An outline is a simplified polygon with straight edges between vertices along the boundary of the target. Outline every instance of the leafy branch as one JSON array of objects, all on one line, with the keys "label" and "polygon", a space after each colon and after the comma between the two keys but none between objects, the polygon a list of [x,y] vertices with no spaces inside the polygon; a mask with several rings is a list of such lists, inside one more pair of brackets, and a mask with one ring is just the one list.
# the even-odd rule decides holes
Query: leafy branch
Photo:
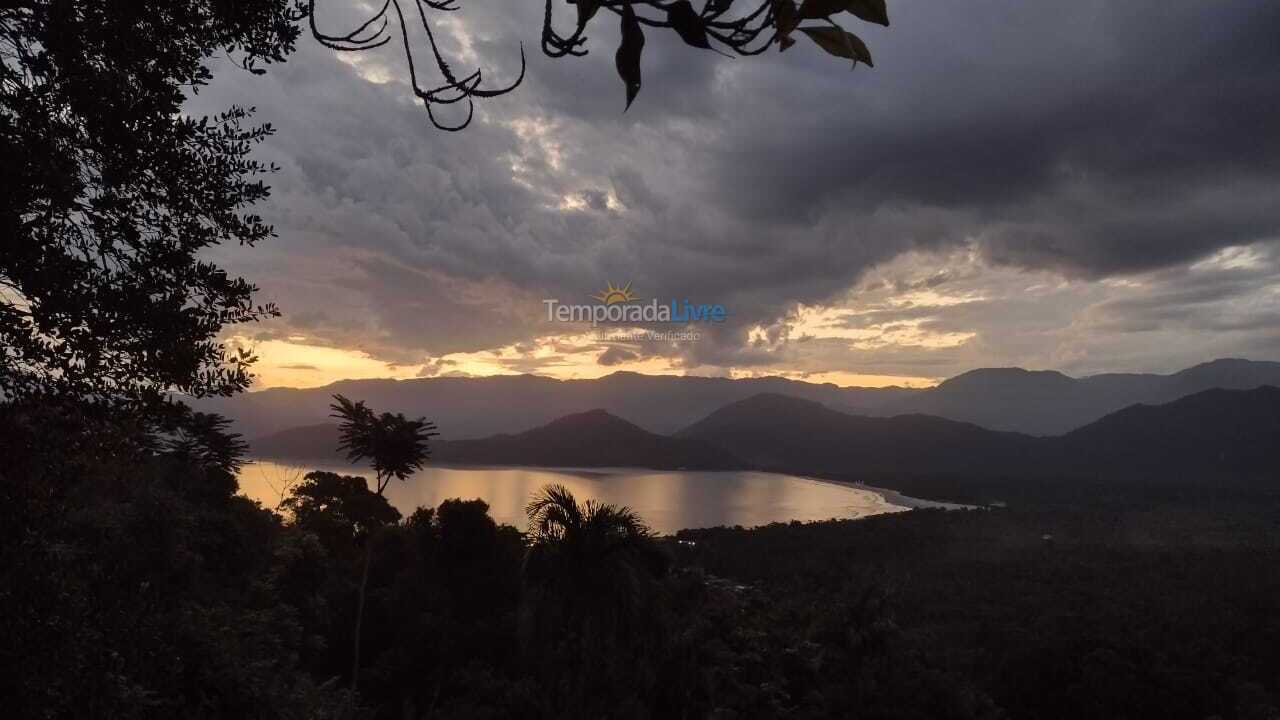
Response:
[{"label": "leafy branch", "polygon": [[[641,59],[645,45],[644,27],[672,30],[688,45],[730,57],[759,55],[776,43],[782,52],[794,45],[793,33],[800,31],[828,54],[873,66],[871,54],[864,41],[838,24],[837,19],[847,13],[862,21],[888,26],[889,22],[885,0],[801,0],[797,6],[796,0],[704,0],[700,10],[689,0],[563,0],[576,9],[572,31],[562,35],[555,27],[555,0],[546,0],[540,46],[549,58],[587,55],[587,29],[603,10],[619,17],[621,37],[615,56],[616,69],[625,86],[628,109],[642,88]],[[526,72],[526,60],[522,43],[520,74],[514,82],[498,88],[485,87],[481,69],[466,75],[457,74],[442,54],[428,18],[428,11],[455,12],[462,0],[412,0],[416,20],[424,29],[440,81],[428,88],[420,83],[421,75],[401,0],[385,0],[375,13],[350,32],[339,35],[322,32],[316,22],[315,0],[310,0],[307,13],[312,36],[327,47],[348,52],[372,50],[393,42],[392,14],[407,62],[412,90],[423,103],[434,126],[455,132],[468,126],[474,115],[475,101],[507,94],[520,85]],[[444,124],[436,117],[436,105],[466,104],[466,118],[458,124]],[[802,24],[822,20],[822,25]]]}]

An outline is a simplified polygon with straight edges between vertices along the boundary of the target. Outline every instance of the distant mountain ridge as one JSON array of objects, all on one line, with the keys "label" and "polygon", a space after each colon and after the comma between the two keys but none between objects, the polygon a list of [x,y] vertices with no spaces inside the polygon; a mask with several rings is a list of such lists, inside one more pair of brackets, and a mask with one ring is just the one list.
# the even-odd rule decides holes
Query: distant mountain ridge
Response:
[{"label": "distant mountain ridge", "polygon": [[[1029,483],[1072,478],[1165,484],[1213,479],[1227,483],[1280,482],[1280,388],[1265,386],[1251,390],[1208,390],[1162,405],[1133,405],[1065,435],[1045,437],[989,430],[972,424],[924,415],[903,415],[885,418],[849,415],[809,400],[767,393],[731,403],[672,436],[656,435],[600,409],[574,414],[519,434],[502,434],[483,439],[432,443],[433,461],[445,464],[593,467],[609,466],[712,470],[753,469],[840,477],[868,481],[917,477],[1000,478]],[[253,455],[266,458],[338,459],[336,426],[322,425],[298,428],[251,441]]]},{"label": "distant mountain ridge", "polygon": [[774,394],[764,394],[726,406],[678,433],[679,437],[696,439],[721,448],[757,468],[797,473],[836,473],[859,474],[870,477],[892,474],[940,474],[985,472],[993,468],[1030,467],[1037,439],[1026,435],[993,431],[968,423],[924,415],[901,415],[887,418],[849,415],[810,401]]},{"label": "distant mountain ridge", "polygon": [[277,388],[241,394],[230,398],[209,398],[190,401],[197,410],[216,412],[234,420],[236,431],[250,438],[328,421],[333,394],[341,393],[380,410],[426,417],[440,425],[443,440],[480,438],[502,433],[518,433],[571,414],[603,409],[657,434],[670,434],[729,403],[764,392],[774,392],[816,400],[852,412],[875,413],[879,407],[918,391],[904,388],[848,388],[776,378],[738,379],[657,375],[618,372],[595,380],[562,380],[530,375],[454,378],[344,380],[319,388],[299,389]]},{"label": "distant mountain ridge", "polygon": [[[718,447],[693,439],[665,436],[652,433],[600,409],[563,417],[545,425],[517,434],[501,434],[481,439],[431,442],[431,462],[445,464],[480,465],[517,465],[551,467],[645,467],[657,469],[721,470],[744,468],[744,463]],[[291,429],[251,441],[251,452],[258,457],[281,459],[344,461],[346,457],[338,450],[339,434],[335,424],[321,424]]]},{"label": "distant mountain ridge", "polygon": [[847,388],[775,378],[738,379],[643,375],[624,371],[594,380],[557,380],[532,375],[404,380],[349,380],[314,389],[272,389],[228,397],[192,401],[196,409],[220,413],[234,420],[237,432],[252,438],[327,421],[332,394],[340,393],[366,401],[377,409],[430,418],[442,428],[442,439],[455,440],[521,432],[571,414],[602,408],[655,434],[671,434],[728,405],[766,392],[814,401],[838,411],[867,416],[923,414],[976,424],[989,429],[1040,435],[1060,435],[1135,403],[1161,404],[1208,389],[1250,389],[1264,385],[1280,385],[1280,363],[1229,359],[1210,362],[1169,375],[1139,374],[1103,374],[1076,379],[1055,371],[1031,371],[1014,368],[973,370],[928,389],[888,388]]},{"label": "distant mountain ridge", "polygon": [[1280,487],[1280,387],[1265,386],[1249,390],[1208,390],[1161,405],[1133,405],[1062,436],[1042,437],[988,430],[975,425],[920,415],[874,418],[850,416],[805,401],[779,396],[761,396],[730,405],[678,434],[714,445],[761,469],[864,479],[940,475],[970,478],[1004,477],[1033,482],[1038,478],[1082,478],[1162,484],[1212,479],[1233,483],[1263,480]]},{"label": "distant mountain ridge", "polygon": [[1280,487],[1280,387],[1265,386],[1249,390],[1211,389],[1161,405],[1133,405],[1054,440],[1062,467],[1089,472],[1125,473],[1142,477],[1166,476],[1223,475],[1251,476],[1265,474]]},{"label": "distant mountain ridge", "polygon": [[1143,374],[1100,374],[1076,379],[1055,371],[1029,371],[1016,368],[983,369],[966,372],[925,391],[887,403],[876,414],[920,413],[973,423],[990,429],[1048,436],[1066,433],[1133,404],[1161,404],[1210,389],[1247,390],[1266,385],[1280,386],[1280,363],[1221,358],[1169,375]]},{"label": "distant mountain ridge", "polygon": [[548,424],[519,434],[494,436],[483,439],[453,441],[440,444],[433,452],[434,460],[445,463],[593,467],[645,467],[659,469],[717,470],[745,468],[741,461],[720,448],[697,439],[657,435],[604,411],[597,409],[560,418]]}]

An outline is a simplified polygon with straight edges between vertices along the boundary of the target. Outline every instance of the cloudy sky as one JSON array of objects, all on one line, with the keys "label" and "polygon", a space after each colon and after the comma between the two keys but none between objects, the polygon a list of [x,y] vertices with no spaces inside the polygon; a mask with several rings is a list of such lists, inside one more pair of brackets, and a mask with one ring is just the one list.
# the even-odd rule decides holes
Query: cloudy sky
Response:
[{"label": "cloudy sky", "polygon": [[[279,321],[234,329],[227,338],[258,348],[260,385],[314,386],[345,377],[518,373],[588,378],[619,370],[737,376],[776,374],[851,385],[926,384],[977,366],[1053,368],[1077,375],[1106,371],[1171,371],[1215,357],[1280,358],[1280,2],[969,0],[889,0],[891,28],[848,22],[870,45],[877,67],[852,69],[803,41],[786,52],[733,60],[683,46],[671,31],[648,30],[642,92],[628,113],[612,59],[619,35],[616,19],[602,12],[589,33],[589,56],[551,60],[539,52],[543,4],[532,0],[460,0],[461,11],[432,16],[440,47],[458,69],[481,67],[495,85],[516,76],[523,41],[529,73],[517,92],[478,105],[475,123],[461,134],[436,131],[410,93],[403,48],[339,55],[304,36],[297,54],[260,77],[217,62],[215,83],[190,101],[193,114],[250,104],[278,130],[258,155],[281,166],[264,213],[280,237],[257,248],[222,247],[215,259],[256,283],[285,313]],[[547,322],[543,298],[586,304],[609,283],[630,283],[640,298],[720,303],[730,312],[726,323],[699,327],[699,339],[673,342],[599,336],[586,326]],[[374,11],[364,3],[318,2],[321,29],[346,32]],[[555,0],[559,27],[566,30],[574,8]]]}]

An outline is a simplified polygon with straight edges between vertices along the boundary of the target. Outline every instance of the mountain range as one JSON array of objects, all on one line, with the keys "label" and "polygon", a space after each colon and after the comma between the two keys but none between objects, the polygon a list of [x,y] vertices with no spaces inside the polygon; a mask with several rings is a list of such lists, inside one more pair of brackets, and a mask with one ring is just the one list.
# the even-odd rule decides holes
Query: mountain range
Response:
[{"label": "mountain range", "polygon": [[[869,481],[909,477],[1014,478],[1034,483],[1037,478],[1086,478],[1173,484],[1185,480],[1274,481],[1280,467],[1280,388],[1266,386],[1250,390],[1208,390],[1161,405],[1134,405],[1061,436],[1045,437],[986,429],[974,424],[917,414],[881,418],[847,414],[809,400],[767,392],[725,406],[671,436],[658,435],[600,409],[568,416],[525,432],[471,440],[434,442],[432,460],[446,464],[588,467],[616,466],[714,470],[751,469],[832,476]],[[251,441],[253,455],[266,458],[337,460],[337,427],[327,424],[292,429]]]},{"label": "mountain range", "polygon": [[1110,413],[1135,404],[1158,405],[1210,389],[1251,389],[1265,385],[1280,386],[1280,363],[1230,359],[1219,359],[1168,375],[1148,374],[1101,374],[1080,378],[1073,378],[1055,371],[1031,371],[1015,368],[974,370],[947,380],[935,387],[886,404],[884,410],[887,414],[920,413],[969,422],[991,429],[1015,431],[1033,435],[1059,435],[1094,421]]},{"label": "mountain range", "polygon": [[1014,368],[973,370],[926,389],[842,387],[777,378],[739,379],[645,375],[623,371],[594,380],[559,380],[529,375],[470,378],[428,378],[408,380],[345,380],[320,388],[299,389],[275,388],[228,397],[191,400],[196,409],[228,416],[242,435],[253,438],[326,421],[333,393],[367,401],[374,409],[430,418],[440,426],[443,440],[455,440],[519,433],[569,415],[600,408],[657,435],[672,435],[726,406],[765,393],[819,402],[834,411],[871,417],[922,414],[975,424],[988,429],[1046,436],[1063,434],[1136,403],[1161,404],[1209,389],[1250,389],[1265,385],[1280,385],[1280,363],[1225,359],[1202,364],[1174,374],[1105,374],[1074,378],[1055,371],[1031,371]]},{"label": "mountain range", "polygon": [[[746,468],[744,463],[722,449],[699,440],[654,434],[601,409],[565,416],[545,425],[517,434],[501,434],[482,439],[460,440],[433,440],[430,444],[432,463],[467,465],[515,465],[553,467],[644,467],[659,469],[721,470]],[[321,460],[337,462],[346,459],[338,449],[339,434],[337,425],[327,423],[290,429],[251,441],[252,453],[258,457],[291,460]]]},{"label": "mountain range", "polygon": [[763,395],[730,405],[680,432],[678,436],[716,446],[754,468],[808,474],[835,475],[866,480],[903,476],[1005,477],[1010,478],[1090,478],[1161,483],[1215,479],[1244,480],[1263,478],[1280,481],[1280,388],[1265,386],[1249,390],[1211,389],[1161,405],[1133,405],[1061,436],[1045,437],[989,430],[972,424],[923,415],[875,418],[846,415],[807,401],[775,395]]}]

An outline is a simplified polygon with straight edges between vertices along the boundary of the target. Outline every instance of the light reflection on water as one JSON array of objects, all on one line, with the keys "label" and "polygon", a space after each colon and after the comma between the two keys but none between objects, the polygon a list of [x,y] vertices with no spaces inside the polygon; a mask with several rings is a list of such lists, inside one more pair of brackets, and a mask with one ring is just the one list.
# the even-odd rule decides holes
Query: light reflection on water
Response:
[{"label": "light reflection on water", "polygon": [[[563,484],[581,501],[589,499],[633,508],[656,531],[669,534],[681,529],[723,525],[751,527],[776,522],[853,518],[904,510],[873,491],[780,474],[753,472],[714,472],[508,467],[489,468],[428,466],[405,482],[393,481],[386,492],[391,503],[405,515],[420,506],[435,506],[448,498],[484,499],[496,521],[525,528],[524,509],[531,495],[547,484]],[[370,477],[372,473],[349,465],[289,465],[261,460],[245,466],[240,475],[241,493],[275,508],[285,485],[313,469]]]}]

